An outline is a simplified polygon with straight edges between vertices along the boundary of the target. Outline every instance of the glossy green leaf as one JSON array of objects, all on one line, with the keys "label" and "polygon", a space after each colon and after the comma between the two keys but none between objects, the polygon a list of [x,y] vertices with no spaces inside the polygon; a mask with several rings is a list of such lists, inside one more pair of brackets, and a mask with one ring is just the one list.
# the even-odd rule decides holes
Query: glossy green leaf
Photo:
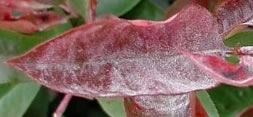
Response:
[{"label": "glossy green leaf", "polygon": [[202,105],[209,117],[220,117],[216,108],[214,104],[215,103],[213,103],[211,98],[207,92],[208,91],[200,91],[196,93],[198,98]]},{"label": "glossy green leaf", "polygon": [[213,89],[209,91],[208,92],[219,113],[220,117],[234,117],[246,107],[253,105],[253,87],[240,88],[236,87],[228,86],[224,85],[220,87],[219,88]]},{"label": "glossy green leaf", "polygon": [[164,11],[155,4],[152,2],[148,0],[142,0],[138,5],[122,17],[125,17],[129,19],[140,19],[157,20],[161,20],[163,19],[165,14]]},{"label": "glossy green leaf", "polygon": [[101,106],[106,113],[111,117],[126,117],[124,106],[123,101],[122,99],[104,99],[100,98],[102,99],[98,99],[98,101]]},{"label": "glossy green leaf", "polygon": [[253,31],[245,31],[238,33],[233,36],[229,38],[224,41],[225,45],[229,46],[230,47],[235,47],[248,46],[253,45]]},{"label": "glossy green leaf", "polygon": [[[98,0],[97,10],[97,14],[98,16],[102,15],[111,14],[118,16],[120,16],[124,14],[129,11],[141,1],[142,0]],[[145,1],[147,0],[143,0]]]},{"label": "glossy green leaf", "polygon": [[[0,115],[3,117],[22,117],[26,110],[29,106],[36,95],[40,87],[40,85],[33,83],[20,83],[18,84],[10,84],[9,86],[5,86],[3,87],[5,88],[0,88],[1,91],[0,92],[3,93],[5,94],[1,96],[0,101]],[[1,84],[0,86],[1,87]],[[9,92],[6,92],[7,91]]]}]

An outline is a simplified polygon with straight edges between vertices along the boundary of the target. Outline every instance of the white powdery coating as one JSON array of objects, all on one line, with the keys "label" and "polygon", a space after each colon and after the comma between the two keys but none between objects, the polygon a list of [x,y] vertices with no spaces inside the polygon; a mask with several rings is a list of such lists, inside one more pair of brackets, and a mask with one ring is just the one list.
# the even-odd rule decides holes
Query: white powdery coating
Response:
[{"label": "white powdery coating", "polygon": [[217,23],[209,12],[202,7],[193,5],[188,7],[180,13],[171,21],[164,24],[160,23],[155,25],[145,27],[133,25],[132,23],[122,19],[117,19],[103,20],[74,29],[68,33],[58,37],[43,44],[17,59],[16,66],[42,84],[53,89],[63,92],[85,97],[129,96],[165,94],[179,94],[213,87],[219,83],[210,77],[199,68],[189,59],[182,55],[181,51],[208,53],[214,50],[220,51],[224,48],[221,37],[217,31],[218,27]]},{"label": "white powdery coating", "polygon": [[238,25],[239,25],[246,22],[252,18],[253,18],[253,1],[251,0],[226,0],[220,4],[220,6],[215,9],[215,15],[217,18],[220,25],[220,33],[223,33],[229,31],[234,28]]},{"label": "white powdery coating", "polygon": [[[182,95],[166,96],[159,95],[157,96],[145,96],[131,97],[131,101],[137,105],[141,108],[141,110],[137,110],[137,112],[140,111],[141,115],[144,117],[190,117],[192,116],[191,112],[190,103],[190,94],[180,94]],[[133,109],[135,108],[131,108],[129,109]],[[127,107],[126,109],[128,109]]]}]

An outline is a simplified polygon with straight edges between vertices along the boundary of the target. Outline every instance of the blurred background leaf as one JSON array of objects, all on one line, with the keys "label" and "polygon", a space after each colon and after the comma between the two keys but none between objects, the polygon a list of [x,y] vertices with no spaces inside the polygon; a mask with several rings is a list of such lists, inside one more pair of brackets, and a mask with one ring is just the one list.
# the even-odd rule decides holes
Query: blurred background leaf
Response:
[{"label": "blurred background leaf", "polygon": [[47,117],[48,113],[48,108],[49,110],[48,106],[52,100],[52,97],[53,99],[55,95],[50,94],[50,93],[45,87],[41,87],[38,93],[30,106],[26,112],[23,117]]},{"label": "blurred background leaf", "polygon": [[165,14],[165,12],[159,7],[155,4],[149,0],[142,0],[141,2],[130,11],[123,16],[124,18],[131,19],[140,19],[157,20],[162,20],[164,18]]},{"label": "blurred background leaf", "polygon": [[10,84],[0,85],[0,89],[2,94],[0,94],[1,95],[0,102],[0,113],[2,117],[22,117],[25,112],[30,105],[32,101],[36,95],[40,87],[38,84],[30,82],[31,83],[20,83],[16,84],[14,83]]},{"label": "blurred background leaf", "polygon": [[[96,11],[98,16],[112,14],[118,16],[120,16],[124,14],[130,10],[140,2],[141,0],[98,0],[97,11]],[[146,0],[144,0],[141,1],[145,1]]]},{"label": "blurred background leaf", "polygon": [[249,87],[243,88],[235,87],[224,85],[223,85],[219,87],[211,90],[208,92],[220,115],[220,117],[234,117],[245,108],[253,105],[253,87]]},{"label": "blurred background leaf", "polygon": [[100,98],[102,99],[98,99],[98,101],[101,106],[106,113],[111,117],[126,117],[126,115],[124,107],[123,99],[118,98],[118,99],[113,98],[109,99]]},{"label": "blurred background leaf", "polygon": [[88,6],[89,2],[89,0],[68,0],[70,4],[70,5],[73,9],[74,10],[80,15],[84,18],[86,19],[87,15]]}]

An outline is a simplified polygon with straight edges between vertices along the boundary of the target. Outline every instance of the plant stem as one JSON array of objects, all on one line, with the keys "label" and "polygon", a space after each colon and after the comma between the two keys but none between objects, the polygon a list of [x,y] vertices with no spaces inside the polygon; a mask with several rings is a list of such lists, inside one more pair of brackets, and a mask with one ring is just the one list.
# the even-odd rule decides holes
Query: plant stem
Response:
[{"label": "plant stem", "polygon": [[95,20],[96,15],[96,11],[97,1],[95,0],[91,0],[89,1],[89,5],[88,8],[89,6],[88,11],[88,15],[87,22],[91,22]]},{"label": "plant stem", "polygon": [[72,97],[72,95],[70,94],[65,94],[65,95],[60,104],[57,108],[53,115],[53,117],[61,117],[65,110]]}]

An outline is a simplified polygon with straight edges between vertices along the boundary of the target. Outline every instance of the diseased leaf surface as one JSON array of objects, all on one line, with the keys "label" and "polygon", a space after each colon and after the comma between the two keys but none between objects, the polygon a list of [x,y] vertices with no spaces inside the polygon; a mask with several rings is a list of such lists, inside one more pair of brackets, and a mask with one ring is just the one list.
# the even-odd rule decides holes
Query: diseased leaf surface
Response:
[{"label": "diseased leaf surface", "polygon": [[59,91],[85,97],[123,96],[149,95],[160,94],[175,94],[214,87],[219,83],[212,79],[190,61],[178,51],[178,48],[190,51],[196,51],[209,53],[213,51],[222,51],[223,45],[217,29],[218,29],[217,23],[209,12],[200,6],[193,5],[187,7],[173,18],[163,22],[135,21],[131,21],[114,18],[105,20],[101,20],[76,28],[45,43],[35,48],[24,55],[8,61],[12,65],[18,69],[26,73],[40,83],[46,86]]},{"label": "diseased leaf surface", "polygon": [[215,16],[216,16],[218,21],[220,25],[219,26],[219,32],[222,33],[226,33],[230,31],[237,26],[248,21],[252,18],[253,18],[253,1],[251,0],[224,0],[217,6],[216,7],[214,11]]},{"label": "diseased leaf surface", "polygon": [[125,108],[127,113],[127,117],[191,117],[190,98],[189,94],[181,94],[183,95],[168,96],[164,96],[160,95],[156,96],[145,96],[131,97],[125,98],[124,102],[125,104]]},{"label": "diseased leaf surface", "polygon": [[229,62],[224,59],[223,60],[220,52],[220,55],[206,55],[186,53],[187,56],[191,59],[201,68],[206,71],[207,71],[207,73],[213,76],[213,78],[222,83],[224,83],[236,86],[248,86],[253,85],[253,57],[251,56],[252,54],[253,47],[243,47],[240,49],[240,53],[241,52],[244,54],[246,53],[246,55],[241,55],[239,57],[240,61],[239,64],[233,64]]}]

